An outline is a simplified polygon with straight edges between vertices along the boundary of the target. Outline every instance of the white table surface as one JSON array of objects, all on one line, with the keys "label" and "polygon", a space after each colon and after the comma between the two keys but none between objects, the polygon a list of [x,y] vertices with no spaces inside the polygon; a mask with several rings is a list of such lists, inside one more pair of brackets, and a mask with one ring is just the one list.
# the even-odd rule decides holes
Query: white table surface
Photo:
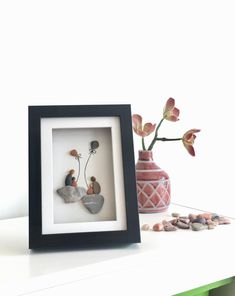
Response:
[{"label": "white table surface", "polygon": [[[188,230],[178,230],[174,232],[165,232],[141,231],[141,244],[124,245],[109,248],[89,249],[50,252],[28,251],[28,217],[0,220],[0,296],[21,295],[43,296],[58,295],[117,295],[130,293],[134,295],[141,295],[146,294],[158,296],[171,295],[227,278],[235,275],[235,223],[233,219],[231,225],[222,225],[213,230],[207,230],[196,232]],[[188,208],[172,205],[166,214],[140,214],[140,224],[147,223],[151,225],[166,218],[170,221],[172,212],[179,212],[183,215],[199,212]]]}]

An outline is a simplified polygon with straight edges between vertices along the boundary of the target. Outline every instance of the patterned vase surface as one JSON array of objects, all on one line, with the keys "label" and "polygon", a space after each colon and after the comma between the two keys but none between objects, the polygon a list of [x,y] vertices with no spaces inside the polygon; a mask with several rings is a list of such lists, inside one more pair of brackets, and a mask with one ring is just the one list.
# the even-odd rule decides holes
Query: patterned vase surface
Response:
[{"label": "patterned vase surface", "polygon": [[140,213],[157,213],[166,211],[170,203],[170,182],[169,177],[166,172],[159,167],[153,160],[152,151],[145,150],[147,151],[139,151],[139,158],[136,167],[137,188],[138,198],[138,205]]}]

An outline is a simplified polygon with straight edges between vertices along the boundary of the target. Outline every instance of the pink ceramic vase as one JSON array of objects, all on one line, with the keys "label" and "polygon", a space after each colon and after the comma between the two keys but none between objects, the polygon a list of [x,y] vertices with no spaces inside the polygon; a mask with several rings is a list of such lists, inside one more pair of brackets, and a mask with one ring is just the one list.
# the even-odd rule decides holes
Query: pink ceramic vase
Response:
[{"label": "pink ceramic vase", "polygon": [[139,158],[136,167],[137,188],[138,198],[138,205],[140,213],[157,213],[166,211],[170,203],[170,183],[169,176],[153,161],[152,152],[147,150],[145,151],[139,151]]}]

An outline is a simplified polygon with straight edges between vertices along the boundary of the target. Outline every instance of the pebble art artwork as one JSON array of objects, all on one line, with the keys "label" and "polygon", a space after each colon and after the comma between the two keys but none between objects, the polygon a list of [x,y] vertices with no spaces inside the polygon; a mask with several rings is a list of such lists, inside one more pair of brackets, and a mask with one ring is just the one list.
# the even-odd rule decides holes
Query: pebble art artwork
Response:
[{"label": "pebble art artwork", "polygon": [[97,180],[95,176],[92,176],[89,182],[87,176],[87,168],[92,156],[95,155],[99,146],[99,141],[95,140],[90,143],[90,147],[87,159],[85,164],[84,171],[84,175],[83,173],[85,183],[87,188],[83,187],[84,186],[79,186],[79,182],[81,167],[81,160],[82,156],[75,148],[69,152],[70,156],[74,157],[77,162],[78,171],[76,177],[73,175],[76,173],[75,169],[70,169],[65,178],[64,187],[57,189],[56,191],[60,197],[64,200],[65,203],[71,203],[80,202],[88,212],[92,214],[96,214],[100,212],[103,206],[104,202],[104,198],[101,194],[101,186]]}]

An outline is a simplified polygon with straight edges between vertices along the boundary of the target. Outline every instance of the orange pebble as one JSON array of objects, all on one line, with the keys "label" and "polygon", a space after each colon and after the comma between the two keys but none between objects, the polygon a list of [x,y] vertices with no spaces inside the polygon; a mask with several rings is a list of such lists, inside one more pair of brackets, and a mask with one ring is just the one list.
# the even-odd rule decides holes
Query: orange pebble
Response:
[{"label": "orange pebble", "polygon": [[95,193],[94,192],[91,184],[90,184],[87,191],[87,195],[91,195]]},{"label": "orange pebble", "polygon": [[212,214],[210,213],[205,213],[197,215],[197,218],[203,218],[207,220],[211,220],[212,218]]},{"label": "orange pebble", "polygon": [[157,223],[153,225],[153,231],[159,231],[157,232],[162,231],[163,231],[164,228],[162,223]]}]

